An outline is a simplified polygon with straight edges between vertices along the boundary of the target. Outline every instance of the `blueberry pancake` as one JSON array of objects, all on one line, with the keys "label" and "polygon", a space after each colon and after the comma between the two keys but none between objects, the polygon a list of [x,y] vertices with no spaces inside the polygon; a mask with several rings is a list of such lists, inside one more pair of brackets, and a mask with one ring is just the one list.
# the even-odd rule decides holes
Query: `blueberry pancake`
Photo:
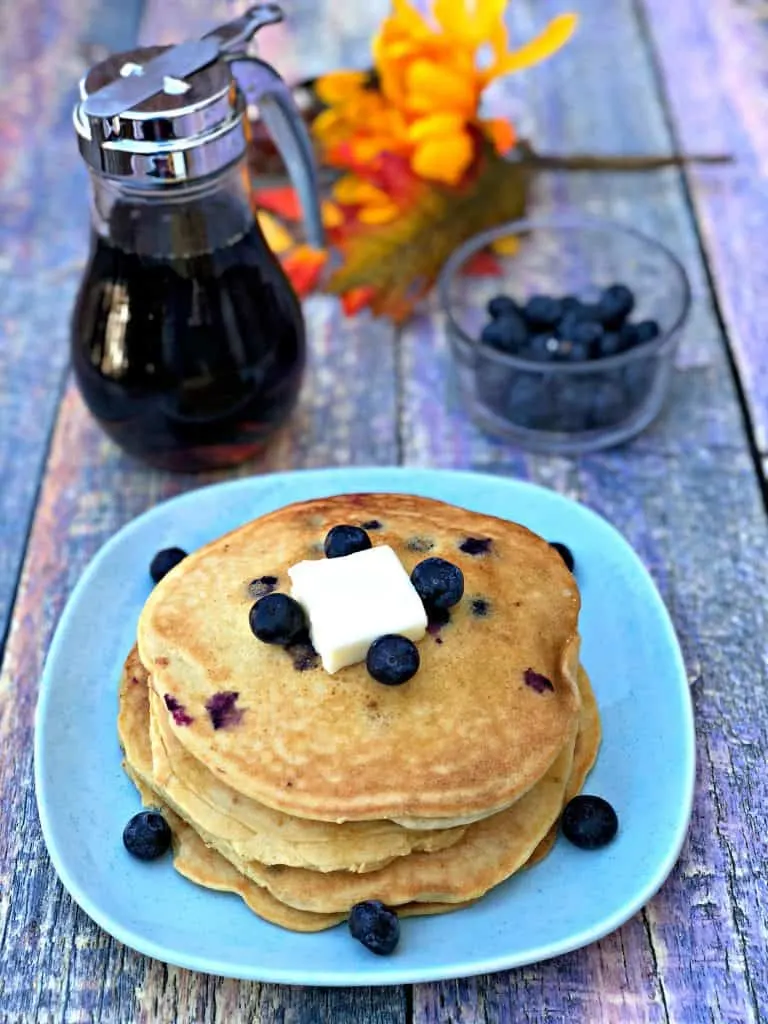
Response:
[{"label": "blueberry pancake", "polygon": [[[183,817],[217,839],[217,843],[245,860],[255,859],[263,863],[306,868],[321,871],[369,871],[382,866],[396,857],[415,851],[433,851],[455,843],[464,834],[464,828],[420,831],[407,829],[387,820],[338,824],[294,817],[267,807],[239,794],[192,756],[177,739],[163,702],[149,686],[148,723],[152,756],[154,785]],[[134,651],[128,657],[125,674],[145,690],[148,686],[147,674]]]},{"label": "blueberry pancake", "polygon": [[[159,809],[170,826],[173,834],[173,863],[177,871],[192,882],[210,889],[238,894],[255,914],[272,923],[297,932],[313,932],[330,928],[346,919],[348,913],[320,914],[296,909],[281,902],[266,889],[237,870],[232,864],[204,842],[196,830],[170,808],[158,791],[153,773],[149,729],[148,689],[145,681],[134,670],[130,656],[120,681],[118,728],[119,740],[124,753],[124,768],[136,786],[145,805]],[[398,908],[399,916],[429,915],[457,909],[467,904],[407,904]]]},{"label": "blueberry pancake", "polygon": [[[405,495],[367,494],[325,498],[289,506],[249,523],[187,557],[158,584],[143,610],[138,629],[139,654],[163,703],[172,735],[198,762],[242,796],[294,817],[330,822],[392,820],[412,829],[445,828],[481,819],[514,804],[538,783],[573,741],[581,704],[577,685],[579,592],[574,578],[556,552],[541,538],[519,525],[427,499]],[[409,575],[424,558],[437,557],[460,567],[465,585],[460,602],[432,617],[427,635],[418,643],[419,669],[404,685],[382,685],[361,662],[329,675],[306,641],[282,647],[255,639],[248,618],[255,599],[266,591],[290,595],[289,569],[304,560],[325,558],[324,545],[332,528],[341,524],[362,528],[373,546],[391,546]]]},{"label": "blueberry pancake", "polygon": [[130,670],[130,661],[121,681],[118,726],[126,769],[140,790],[145,803],[163,809],[174,833],[176,867],[189,878],[209,887],[238,891],[257,914],[285,927],[306,931],[330,926],[345,918],[355,903],[374,898],[412,913],[435,913],[456,908],[474,900],[524,866],[561,811],[572,765],[578,722],[574,722],[565,745],[543,777],[512,807],[465,828],[462,838],[446,849],[400,856],[378,870],[362,873],[341,871],[321,872],[298,868],[273,867],[239,857],[195,821],[186,820],[155,774],[149,737],[149,692],[145,680]]}]

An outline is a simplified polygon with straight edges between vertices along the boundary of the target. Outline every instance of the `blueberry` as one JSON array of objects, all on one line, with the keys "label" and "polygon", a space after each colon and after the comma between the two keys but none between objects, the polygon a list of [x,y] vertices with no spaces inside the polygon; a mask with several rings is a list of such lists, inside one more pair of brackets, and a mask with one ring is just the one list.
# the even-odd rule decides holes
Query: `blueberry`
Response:
[{"label": "blueberry", "polygon": [[602,325],[594,321],[583,321],[575,326],[570,339],[575,344],[581,344],[587,346],[590,350],[598,344],[604,333]]},{"label": "blueberry", "polygon": [[180,548],[176,547],[170,547],[157,552],[151,561],[149,571],[152,579],[156,584],[187,556],[187,552]]},{"label": "blueberry", "polygon": [[570,295],[567,305],[565,300],[562,300],[563,314],[556,326],[555,331],[558,337],[568,337],[574,325],[587,321],[597,322],[596,304],[584,302]]},{"label": "blueberry", "polygon": [[564,361],[571,362],[585,362],[590,359],[592,351],[592,347],[582,342],[572,342],[568,347],[561,349],[561,357]]},{"label": "blueberry", "polygon": [[637,344],[638,340],[636,325],[631,323],[624,323],[619,332],[620,345],[622,351],[626,351],[632,348]]},{"label": "blueberry", "polygon": [[553,429],[572,433],[587,429],[588,421],[593,406],[592,389],[592,377],[586,380],[578,379],[565,382],[559,392],[557,400],[554,405]]},{"label": "blueberry", "polygon": [[387,955],[392,953],[398,944],[400,933],[399,919],[395,912],[385,907],[379,900],[370,900],[353,905],[351,910],[348,924],[351,935],[372,952],[379,955]]},{"label": "blueberry", "polygon": [[564,836],[571,842],[582,849],[591,850],[604,846],[614,838],[618,830],[618,820],[615,810],[607,801],[600,797],[588,795],[578,795],[565,806],[561,821],[561,828]]},{"label": "blueberry", "polygon": [[513,424],[530,429],[546,429],[550,426],[556,407],[548,382],[539,375],[521,374],[510,389],[507,405],[507,417]]},{"label": "blueberry", "polygon": [[608,380],[596,382],[593,393],[593,399],[590,425],[597,427],[607,427],[615,425],[623,420],[626,416],[628,411],[623,389],[619,385]]},{"label": "blueberry", "polygon": [[620,335],[622,342],[622,347],[626,350],[652,341],[660,335],[660,328],[656,320],[646,320],[636,324],[626,323],[621,328]]},{"label": "blueberry", "polygon": [[473,537],[468,537],[459,544],[459,550],[466,554],[473,556],[481,556],[489,553],[492,547],[493,543],[492,539],[487,537],[483,538]]},{"label": "blueberry", "polygon": [[250,610],[249,617],[250,628],[256,637],[263,642],[286,647],[306,637],[307,623],[303,608],[297,601],[285,594],[274,593],[265,596],[256,602]]},{"label": "blueberry", "polygon": [[574,557],[569,547],[561,542],[550,542],[550,546],[559,554],[569,571],[573,573],[575,565]]},{"label": "blueberry", "polygon": [[558,358],[559,346],[557,339],[550,334],[540,334],[531,338],[527,346],[521,350],[520,355],[524,358],[537,362],[554,362]]},{"label": "blueberry", "polygon": [[622,325],[634,307],[635,301],[633,291],[623,284],[614,284],[603,291],[596,306],[596,317],[606,328],[617,329]]},{"label": "blueberry", "polygon": [[618,354],[623,348],[620,334],[613,332],[604,333],[598,341],[593,351],[594,358],[606,358]]},{"label": "blueberry", "polygon": [[[582,337],[592,338],[595,334],[595,326],[600,328],[601,334],[603,329],[595,317],[593,307],[582,305],[579,311],[571,311],[561,318],[555,328],[556,337],[566,340],[576,340]],[[582,336],[579,332],[583,325],[591,325],[586,334]]]},{"label": "blueberry", "polygon": [[513,299],[508,296],[502,294],[494,297],[487,303],[487,310],[490,317],[494,319],[510,313],[518,314],[519,310],[517,305]]},{"label": "blueberry", "polygon": [[535,295],[528,300],[523,308],[523,314],[527,322],[534,328],[553,328],[561,319],[563,315],[563,308],[560,300],[547,295]]},{"label": "blueberry", "polygon": [[370,675],[377,681],[386,685],[400,685],[412,678],[418,670],[420,663],[419,653],[414,643],[406,637],[395,634],[386,634],[373,641],[367,653],[366,666]]},{"label": "blueberry", "polygon": [[569,312],[561,318],[555,328],[555,336],[559,339],[570,340],[573,333],[576,328],[583,320],[574,312]]},{"label": "blueberry", "polygon": [[417,564],[411,574],[411,581],[423,603],[427,609],[446,609],[455,605],[460,601],[464,591],[464,578],[461,569],[449,561],[436,557],[430,557]]},{"label": "blueberry", "polygon": [[602,325],[592,320],[580,320],[573,317],[565,317],[557,327],[557,335],[560,339],[585,346],[591,350],[598,344],[604,333]]},{"label": "blueberry", "polygon": [[272,575],[265,575],[251,581],[248,587],[248,591],[250,596],[255,599],[262,597],[274,591],[279,581],[277,576]]},{"label": "blueberry", "polygon": [[153,811],[143,811],[133,816],[126,825],[123,832],[123,843],[128,852],[139,859],[147,861],[155,859],[163,855],[169,848],[171,844],[171,831],[166,821],[160,813]]},{"label": "blueberry", "polygon": [[517,312],[501,315],[486,325],[481,333],[481,342],[500,351],[511,353],[517,352],[528,340],[528,331],[525,321]]},{"label": "blueberry", "polygon": [[646,400],[653,386],[654,376],[654,367],[649,359],[636,359],[623,370],[623,382],[626,399],[630,406],[638,404]]},{"label": "blueberry", "polygon": [[359,527],[350,525],[336,525],[328,533],[324,542],[324,550],[326,557],[331,558],[342,557],[371,548],[371,541],[366,531]]},{"label": "blueberry", "polygon": [[660,335],[660,330],[658,322],[654,320],[644,320],[635,325],[636,344],[644,344],[654,340]]}]

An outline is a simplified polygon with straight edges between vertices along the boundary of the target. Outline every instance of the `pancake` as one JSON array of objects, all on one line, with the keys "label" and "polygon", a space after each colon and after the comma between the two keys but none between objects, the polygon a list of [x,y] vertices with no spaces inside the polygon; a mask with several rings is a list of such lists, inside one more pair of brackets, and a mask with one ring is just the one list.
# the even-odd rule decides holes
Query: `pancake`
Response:
[{"label": "pancake", "polygon": [[[205,844],[193,827],[172,811],[154,789],[150,741],[148,731],[148,689],[134,675],[124,673],[120,683],[118,726],[119,741],[124,753],[124,768],[138,790],[145,806],[160,810],[172,830],[174,868],[190,881],[210,889],[238,894],[253,912],[270,923],[298,932],[314,932],[330,928],[346,919],[347,913],[319,914],[295,909],[282,903],[262,887],[236,870],[230,862]],[[409,904],[397,908],[400,917],[437,914],[470,906],[474,901],[470,900],[462,904]]]},{"label": "pancake", "polygon": [[297,932],[321,931],[336,925],[345,919],[343,914],[328,915],[314,914],[289,908],[274,898],[264,889],[242,875],[224,858],[206,846],[195,830],[170,810],[135,770],[126,765],[126,771],[138,789],[144,805],[159,810],[168,822],[173,834],[173,865],[179,873],[194,883],[213,890],[238,894],[255,914],[269,922]]},{"label": "pancake", "polygon": [[[447,904],[477,899],[525,865],[560,813],[573,754],[572,740],[561,753],[539,783],[508,809],[467,827],[464,837],[453,846],[431,853],[415,853],[398,858],[378,870],[365,873],[338,872],[322,873],[296,868],[271,867],[224,853],[240,872],[268,889],[271,894],[287,905],[316,913],[348,912],[354,904],[364,900],[377,899],[392,907],[411,902]],[[206,842],[212,838],[201,833]]]},{"label": "pancake", "polygon": [[[138,632],[139,653],[157,691],[176,713],[168,717],[175,736],[192,756],[243,796],[295,817],[334,822],[392,819],[405,826],[445,828],[495,813],[517,801],[541,779],[571,740],[580,706],[577,684],[579,592],[573,577],[544,539],[513,523],[411,495],[343,495],[292,505],[251,522],[188,557],[156,586],[141,615]],[[408,684],[391,688],[376,683],[360,663],[328,676],[306,650],[286,650],[258,642],[250,631],[247,614],[254,599],[251,581],[276,576],[278,590],[289,592],[287,569],[303,559],[322,557],[322,542],[329,528],[340,523],[362,524],[374,519],[380,526],[369,531],[374,544],[392,545],[408,571],[427,554],[447,558],[462,567],[466,594],[445,625],[419,643],[421,668]]]},{"label": "pancake", "polygon": [[[579,728],[574,751],[573,763],[564,796],[563,807],[581,791],[588,775],[595,763],[601,740],[601,727],[597,703],[587,673],[580,665],[577,678],[582,701],[579,723]],[[538,846],[525,866],[531,867],[538,863],[549,853],[557,838],[559,818]]]},{"label": "pancake", "polygon": [[[339,870],[366,871],[381,867],[396,857],[415,851],[430,851],[446,847],[462,838],[463,829],[420,832],[403,828],[389,821],[336,824],[292,817],[240,795],[191,756],[179,742],[171,726],[163,702],[149,686],[149,718],[154,782],[160,791],[166,794],[187,820],[193,821],[241,858],[258,860],[265,864],[277,864],[323,871]],[[124,673],[146,687],[148,682],[146,671],[133,650],[126,663]]]},{"label": "pancake", "polygon": [[[431,853],[415,853],[400,857],[380,869],[362,874],[340,871],[323,873],[299,868],[269,866],[239,857],[196,822],[185,819],[206,845],[225,857],[238,871],[284,905],[312,913],[345,915],[357,901],[377,898],[391,906],[414,903],[463,903],[475,899],[523,866],[559,814],[571,768],[576,737],[575,726],[561,753],[544,777],[511,808],[468,827],[462,839],[449,848]],[[154,778],[150,740],[148,688],[134,675],[126,672],[121,683],[118,728],[129,772],[154,791],[162,804],[178,814],[180,809]]]}]

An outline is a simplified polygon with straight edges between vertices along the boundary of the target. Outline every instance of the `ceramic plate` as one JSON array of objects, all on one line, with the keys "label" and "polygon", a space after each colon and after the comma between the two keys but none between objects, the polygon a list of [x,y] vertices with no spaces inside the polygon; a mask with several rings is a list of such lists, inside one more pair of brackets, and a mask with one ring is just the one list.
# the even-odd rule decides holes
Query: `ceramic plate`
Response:
[{"label": "ceramic plate", "polygon": [[[694,778],[694,735],[690,695],[681,655],[667,612],[646,570],[624,539],[600,517],[566,498],[526,483],[476,474],[420,469],[337,469],[256,477],[217,485],[183,495],[153,509],[126,526],[107,543],[82,576],[60,621],[46,664],[37,711],[35,761],[38,806],[49,853],[63,883],[80,906],[111,935],[139,951],[175,965],[238,978],[307,985],[376,985],[426,981],[495,971],[542,960],[584,946],[620,926],[658,891],[678,857],[690,817]],[[520,522],[549,539],[566,542],[574,551],[582,597],[583,661],[590,674],[602,714],[604,741],[586,791],[602,795],[616,807],[621,821],[618,838],[603,850],[587,854],[561,839],[543,863],[501,885],[469,909],[447,915],[404,920],[399,948],[390,958],[375,957],[350,937],[345,926],[314,935],[294,934],[261,921],[234,895],[206,891],[177,875],[168,857],[148,865],[130,858],[121,843],[122,826],[141,807],[135,789],[122,772],[116,734],[116,686],[122,663],[134,640],[138,616],[151,587],[147,567],[156,549],[177,545],[190,551],[252,518],[296,500],[359,491],[407,492],[431,497]]]}]

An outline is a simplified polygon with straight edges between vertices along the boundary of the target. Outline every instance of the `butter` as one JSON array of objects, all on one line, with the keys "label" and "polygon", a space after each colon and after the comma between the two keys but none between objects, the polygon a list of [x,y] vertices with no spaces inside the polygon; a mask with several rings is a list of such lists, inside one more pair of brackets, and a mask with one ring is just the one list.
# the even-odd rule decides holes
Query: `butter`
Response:
[{"label": "butter", "polygon": [[292,586],[292,596],[303,606],[309,622],[311,639],[326,671],[332,674],[349,665],[364,661],[371,643],[379,636],[391,633],[403,635],[415,642],[423,638],[428,623],[423,604],[399,558],[390,546],[380,545],[342,557],[302,561],[288,570]]}]

